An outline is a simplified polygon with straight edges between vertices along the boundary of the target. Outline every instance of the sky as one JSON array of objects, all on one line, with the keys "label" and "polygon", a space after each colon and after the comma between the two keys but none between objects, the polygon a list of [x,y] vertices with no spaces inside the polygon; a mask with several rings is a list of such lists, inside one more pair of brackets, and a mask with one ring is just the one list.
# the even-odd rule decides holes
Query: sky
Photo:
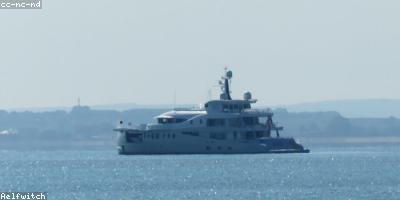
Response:
[{"label": "sky", "polygon": [[43,10],[0,10],[0,109],[28,107],[74,106],[79,96],[83,105],[93,105],[124,103],[151,104],[173,104],[175,94],[177,104],[190,104],[205,103],[210,89],[213,99],[219,96],[219,88],[215,86],[226,65],[233,71],[232,87],[232,97],[241,98],[244,91],[250,91],[261,105],[279,105],[342,99],[400,99],[400,0],[340,0],[336,1],[318,0],[290,0],[278,1],[256,0],[208,0],[196,1],[178,0],[160,1],[152,0],[146,1],[126,0],[116,1],[94,0],[43,0]]}]

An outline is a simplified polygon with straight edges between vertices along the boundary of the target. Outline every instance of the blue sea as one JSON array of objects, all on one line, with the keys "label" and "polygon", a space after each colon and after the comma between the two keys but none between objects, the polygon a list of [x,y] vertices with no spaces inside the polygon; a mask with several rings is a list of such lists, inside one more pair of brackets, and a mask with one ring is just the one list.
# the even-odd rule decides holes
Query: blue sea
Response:
[{"label": "blue sea", "polygon": [[48,192],[48,199],[200,199],[305,199],[361,199],[365,200],[388,199],[400,199],[400,147],[395,145],[382,146],[334,147],[313,147],[311,154],[266,154],[244,155],[167,155],[123,156],[117,155],[115,150],[99,151],[18,151],[0,150],[0,191],[39,192]]}]

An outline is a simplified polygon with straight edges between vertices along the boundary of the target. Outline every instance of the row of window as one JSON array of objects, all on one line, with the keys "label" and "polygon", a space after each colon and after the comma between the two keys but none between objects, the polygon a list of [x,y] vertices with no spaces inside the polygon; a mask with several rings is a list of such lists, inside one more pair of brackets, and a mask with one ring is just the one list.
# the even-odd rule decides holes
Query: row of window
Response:
[{"label": "row of window", "polygon": [[251,108],[250,104],[224,104],[223,107],[223,111],[226,112],[238,111],[240,112],[244,109],[249,109]]},{"label": "row of window", "polygon": [[[206,150],[211,150],[212,149],[211,146],[206,146]],[[218,146],[217,148],[218,150],[222,150],[224,149],[220,146]],[[229,146],[225,149],[229,150],[232,150],[232,147]]]},{"label": "row of window", "polygon": [[192,132],[186,131],[188,132],[182,132],[183,135],[188,135],[195,136],[199,136],[199,133],[197,132]]},{"label": "row of window", "polygon": [[[259,118],[257,117],[244,117],[242,118],[233,118],[227,119],[228,121],[228,125],[232,127],[239,127],[243,125],[246,126],[250,126],[259,124]],[[207,119],[207,126],[212,127],[225,126],[226,124],[226,119],[216,118],[209,118],[211,119]]]},{"label": "row of window", "polygon": [[[230,112],[235,111],[242,111],[244,109],[249,109],[251,108],[250,104],[246,103],[247,104],[223,104],[222,107],[223,111],[227,112],[230,111]],[[220,104],[212,104],[214,105],[210,105],[210,106],[214,107],[216,106],[220,107],[222,105]],[[207,102],[205,105],[205,108],[208,108],[209,106],[209,104]]]},{"label": "row of window", "polygon": [[[233,139],[237,139],[239,138],[248,140],[269,136],[266,131],[247,131],[240,134],[237,134],[237,132],[233,132]],[[213,139],[224,140],[228,139],[227,138],[227,134],[223,132],[213,132],[209,134],[209,137]]]},{"label": "row of window", "polygon": [[159,124],[165,124],[180,123],[185,121],[188,119],[180,118],[159,118],[157,119]]},{"label": "row of window", "polygon": [[[217,118],[211,118],[207,119],[206,123],[208,127],[219,127],[228,125],[232,127],[250,126],[256,125],[259,124],[259,118],[257,117],[245,117],[241,118],[231,118],[227,119]],[[185,121],[188,119],[178,118],[158,118],[158,123],[161,124],[165,124],[180,123]],[[199,124],[203,123],[203,119],[199,119]],[[189,124],[193,124],[193,120],[190,120]]]},{"label": "row of window", "polygon": [[[232,137],[232,139],[237,139],[240,137],[241,139],[245,139],[249,140],[267,136],[265,131],[247,131],[240,134],[236,133],[238,132],[233,132]],[[176,136],[173,132],[172,134],[168,133],[158,134],[160,133],[152,133],[150,134],[144,134],[143,137],[144,139],[175,139]],[[222,132],[213,132],[209,133],[209,138],[214,139],[220,140],[224,140],[228,139],[227,134],[228,133]],[[129,142],[140,142],[142,141],[142,137],[140,137],[137,135],[131,134],[127,134],[125,139]],[[195,132],[185,131],[187,132],[182,132],[183,135],[198,136],[199,136],[199,132]]]},{"label": "row of window", "polygon": [[[240,134],[238,134],[235,130],[232,135],[232,139],[238,139],[239,137],[243,139],[254,139],[262,137],[267,136],[265,131],[247,131]],[[161,134],[155,133],[153,134],[146,134],[145,133],[144,138],[153,139],[168,139],[170,138],[175,139],[175,134]],[[225,140],[229,137],[227,137],[227,133],[223,132],[212,132],[210,133],[209,134],[209,138],[221,140]],[[197,136],[199,136],[199,132],[196,132],[186,131],[181,133],[184,135]]]},{"label": "row of window", "polygon": [[152,133],[150,134],[144,134],[144,138],[151,139],[175,139],[176,135],[173,133],[174,134],[166,133],[161,134],[157,133]]}]

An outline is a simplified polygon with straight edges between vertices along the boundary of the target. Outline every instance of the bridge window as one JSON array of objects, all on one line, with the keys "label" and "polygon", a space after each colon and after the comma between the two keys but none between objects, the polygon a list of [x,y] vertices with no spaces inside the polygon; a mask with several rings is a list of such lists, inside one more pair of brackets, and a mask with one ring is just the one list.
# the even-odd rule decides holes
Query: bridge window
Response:
[{"label": "bridge window", "polygon": [[223,104],[223,111],[226,112],[239,112],[243,110],[243,109],[250,108],[250,105],[248,104]]}]

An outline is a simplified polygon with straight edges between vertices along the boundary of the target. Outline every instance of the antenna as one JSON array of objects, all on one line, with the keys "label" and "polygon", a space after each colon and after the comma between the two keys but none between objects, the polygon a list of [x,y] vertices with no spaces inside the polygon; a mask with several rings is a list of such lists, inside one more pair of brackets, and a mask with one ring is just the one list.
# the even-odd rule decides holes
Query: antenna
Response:
[{"label": "antenna", "polygon": [[175,111],[176,107],[176,89],[174,90],[173,99],[173,108]]},{"label": "antenna", "polygon": [[80,107],[81,106],[80,97],[78,97],[77,102],[77,106]]}]

